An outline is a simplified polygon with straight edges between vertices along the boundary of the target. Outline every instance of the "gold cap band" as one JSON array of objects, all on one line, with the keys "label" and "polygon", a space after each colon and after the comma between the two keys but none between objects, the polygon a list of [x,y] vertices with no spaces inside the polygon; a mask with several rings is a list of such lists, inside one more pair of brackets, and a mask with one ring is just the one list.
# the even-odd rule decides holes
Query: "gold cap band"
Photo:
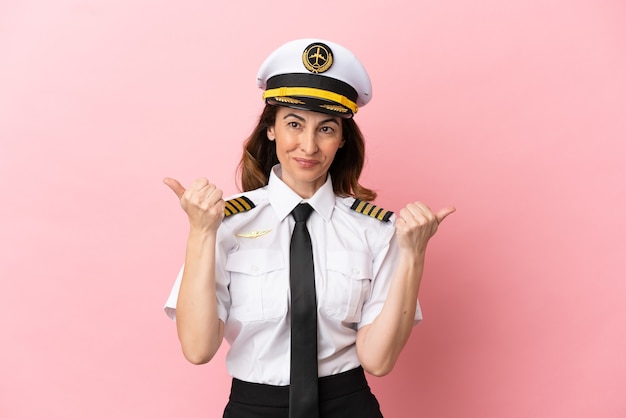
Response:
[{"label": "gold cap band", "polygon": [[307,87],[279,87],[281,88],[268,89],[263,94],[263,99],[285,96],[310,97],[329,100],[340,104],[350,109],[353,113],[357,113],[358,107],[356,103],[344,96],[336,93],[325,90]]}]

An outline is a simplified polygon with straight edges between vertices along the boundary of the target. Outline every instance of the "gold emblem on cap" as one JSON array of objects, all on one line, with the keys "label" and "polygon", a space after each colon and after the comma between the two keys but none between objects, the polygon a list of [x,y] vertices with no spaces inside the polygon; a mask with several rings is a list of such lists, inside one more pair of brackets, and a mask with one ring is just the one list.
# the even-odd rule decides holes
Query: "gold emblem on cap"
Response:
[{"label": "gold emblem on cap", "polygon": [[323,104],[325,105],[320,105],[321,108],[323,108],[327,109],[331,111],[342,113],[347,113],[348,111],[348,109],[342,106],[336,105],[329,105]]},{"label": "gold emblem on cap", "polygon": [[302,105],[306,103],[300,100],[288,97],[280,96],[278,96],[273,98],[275,100],[281,102],[293,104],[298,104]]},{"label": "gold emblem on cap", "polygon": [[303,65],[311,72],[316,73],[322,73],[328,70],[332,66],[333,60],[332,50],[326,45],[322,43],[313,43],[304,50],[302,57]]}]

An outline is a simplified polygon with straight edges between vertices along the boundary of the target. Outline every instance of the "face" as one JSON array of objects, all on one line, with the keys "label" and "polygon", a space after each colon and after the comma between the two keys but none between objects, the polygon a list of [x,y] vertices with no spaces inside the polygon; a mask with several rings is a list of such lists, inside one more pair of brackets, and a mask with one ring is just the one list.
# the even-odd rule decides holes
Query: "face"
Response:
[{"label": "face", "polygon": [[276,142],[276,153],[282,168],[282,180],[303,198],[309,198],[325,183],[328,171],[338,149],[345,145],[342,136],[342,126],[340,118],[325,114],[311,111],[294,109],[282,106],[278,108],[274,125],[267,129],[268,139]]}]

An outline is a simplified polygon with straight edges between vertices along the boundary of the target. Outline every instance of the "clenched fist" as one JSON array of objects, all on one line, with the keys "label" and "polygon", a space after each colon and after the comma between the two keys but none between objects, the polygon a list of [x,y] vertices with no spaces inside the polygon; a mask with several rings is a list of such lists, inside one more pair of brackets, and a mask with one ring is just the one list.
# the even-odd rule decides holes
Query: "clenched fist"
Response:
[{"label": "clenched fist", "polygon": [[188,189],[185,189],[177,180],[165,177],[163,181],[176,195],[179,198],[181,206],[188,216],[191,229],[209,231],[217,231],[224,216],[224,201],[222,198],[222,191],[212,184],[205,178],[200,178],[192,182]]},{"label": "clenched fist", "polygon": [[420,202],[415,202],[409,204],[400,211],[395,224],[399,245],[401,249],[408,249],[421,253],[425,252],[428,242],[432,236],[436,233],[440,223],[449,215],[457,210],[453,207],[449,207],[442,209],[436,213],[432,212],[428,206]]}]

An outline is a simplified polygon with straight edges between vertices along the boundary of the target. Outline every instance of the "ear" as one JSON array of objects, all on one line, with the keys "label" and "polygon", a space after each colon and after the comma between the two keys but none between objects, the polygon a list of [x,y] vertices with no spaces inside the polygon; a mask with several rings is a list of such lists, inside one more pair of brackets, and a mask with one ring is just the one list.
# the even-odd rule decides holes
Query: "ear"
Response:
[{"label": "ear", "polygon": [[274,128],[275,127],[271,126],[267,128],[267,136],[270,141],[274,141],[275,139]]},{"label": "ear", "polygon": [[346,142],[344,138],[342,138],[341,144],[340,142],[338,149],[339,148],[343,148],[345,144],[345,142]]}]

